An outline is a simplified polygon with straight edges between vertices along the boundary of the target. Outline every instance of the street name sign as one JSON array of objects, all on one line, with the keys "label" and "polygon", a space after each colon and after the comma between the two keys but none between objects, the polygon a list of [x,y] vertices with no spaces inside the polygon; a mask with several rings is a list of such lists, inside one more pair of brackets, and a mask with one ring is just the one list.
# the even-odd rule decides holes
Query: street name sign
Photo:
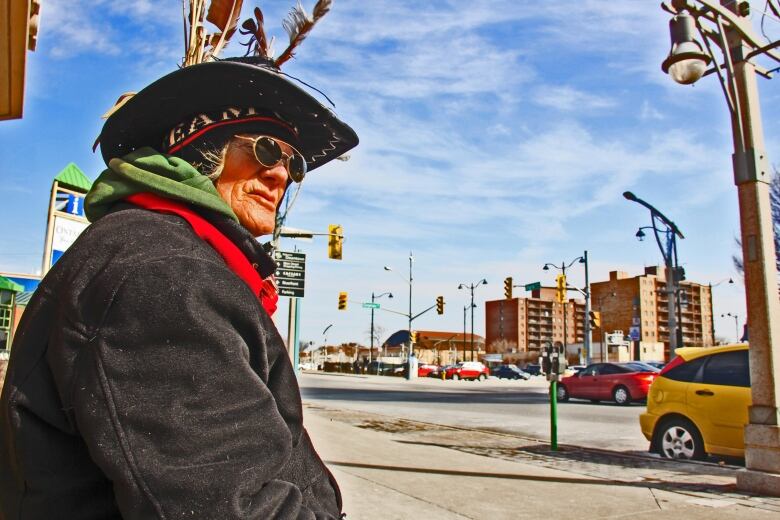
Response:
[{"label": "street name sign", "polygon": [[304,297],[305,281],[305,253],[276,251],[274,257],[277,264],[277,269],[275,273],[279,296],[300,298]]},{"label": "street name sign", "polygon": [[377,303],[365,302],[363,304],[362,302],[362,307],[365,308],[379,309],[380,308],[380,304]]},{"label": "street name sign", "polygon": [[524,285],[524,289],[527,291],[537,290],[541,289],[541,282],[535,282],[528,284]]}]

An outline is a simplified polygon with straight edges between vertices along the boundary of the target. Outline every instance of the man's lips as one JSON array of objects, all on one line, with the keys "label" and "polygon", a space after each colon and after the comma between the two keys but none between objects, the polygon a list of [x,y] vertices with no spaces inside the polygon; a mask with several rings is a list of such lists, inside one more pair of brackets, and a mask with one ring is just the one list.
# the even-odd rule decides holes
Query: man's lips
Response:
[{"label": "man's lips", "polygon": [[276,210],[274,202],[270,196],[260,193],[253,192],[255,193],[248,193],[247,195],[252,199],[256,200],[269,209]]}]

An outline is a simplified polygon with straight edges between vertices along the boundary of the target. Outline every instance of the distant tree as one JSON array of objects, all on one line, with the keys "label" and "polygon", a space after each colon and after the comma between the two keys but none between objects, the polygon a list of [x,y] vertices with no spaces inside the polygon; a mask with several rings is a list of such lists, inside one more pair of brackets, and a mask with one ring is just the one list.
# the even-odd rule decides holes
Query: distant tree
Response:
[{"label": "distant tree", "polygon": [[[381,325],[375,324],[374,327],[374,347],[377,348],[381,346],[382,342],[382,338],[386,332],[386,328]],[[369,340],[369,344],[370,346],[371,332],[371,328],[369,327],[366,331],[366,335]]]},{"label": "distant tree", "polygon": [[[770,185],[770,205],[772,217],[775,250],[776,254],[776,267],[779,274],[780,272],[780,171],[774,166],[774,171]],[[744,268],[742,254],[736,254],[732,256],[734,266],[738,273],[744,277]],[[736,238],[735,240],[740,252],[742,248],[740,239]]]}]

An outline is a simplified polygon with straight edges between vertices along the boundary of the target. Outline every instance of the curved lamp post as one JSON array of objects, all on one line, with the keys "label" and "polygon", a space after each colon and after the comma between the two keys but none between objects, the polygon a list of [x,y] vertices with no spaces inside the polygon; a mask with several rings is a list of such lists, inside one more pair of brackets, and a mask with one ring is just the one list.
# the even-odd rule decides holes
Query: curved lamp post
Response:
[{"label": "curved lamp post", "polygon": [[715,345],[715,321],[714,319],[715,315],[713,303],[713,289],[727,282],[730,284],[734,284],[733,278],[725,278],[714,284],[709,283],[710,309],[712,318],[711,321],[711,327],[712,345]]},{"label": "curved lamp post", "polygon": [[[563,261],[560,266],[550,263],[546,263],[542,269],[548,271],[550,267],[557,269],[565,276],[567,270],[576,262],[584,264],[585,276],[585,290],[575,289],[582,293],[585,299],[586,308],[585,309],[585,324],[584,351],[580,356],[580,364],[591,364],[591,358],[592,332],[590,325],[589,316],[591,309],[588,261],[588,253],[586,249],[583,255],[575,258],[567,264]],[[566,301],[563,304],[563,346],[566,347],[567,343],[567,318]],[[575,334],[575,342],[576,340],[576,332]]]},{"label": "curved lamp post", "polygon": [[[749,21],[750,5],[747,0],[672,0],[661,7],[674,16],[674,20],[692,18],[709,60],[691,48],[675,49],[675,42],[694,41],[689,21],[677,22],[686,25],[686,32],[671,26],[672,50],[663,67],[671,73],[673,66],[701,68],[701,63],[693,64],[685,60],[701,60],[706,65],[714,64],[702,74],[687,72],[671,74],[673,80],[688,83],[715,72],[727,103],[732,125],[734,180],[738,192],[746,293],[752,404],[749,409],[749,423],[745,428],[745,453],[746,469],[737,473],[737,487],[751,492],[780,495],[780,306],[769,190],[770,174],[762,127],[756,74],[770,78],[780,60],[780,41],[765,43],[753,31]],[[756,63],[758,57],[773,61],[771,71]]]},{"label": "curved lamp post", "polygon": [[[477,307],[474,303],[474,289],[480,285],[485,285],[488,283],[484,278],[479,281],[475,283],[469,284],[459,284],[458,289],[463,289],[465,288],[470,290],[471,300],[471,336],[470,341],[471,361],[475,360],[474,359],[474,307]],[[465,353],[464,356],[465,359]]]},{"label": "curved lamp post", "polygon": [[677,313],[681,313],[679,298],[679,283],[684,277],[684,271],[678,265],[677,245],[676,241],[677,237],[684,239],[684,235],[675,224],[652,205],[637,197],[631,191],[623,192],[623,197],[630,201],[635,202],[647,208],[651,214],[651,225],[639,228],[635,236],[642,242],[645,236],[644,230],[649,229],[653,231],[654,237],[663,257],[666,268],[666,289],[668,301],[669,359],[673,359],[675,355],[675,349],[682,346],[682,329],[678,327],[678,318]]},{"label": "curved lamp post", "polygon": [[733,318],[735,322],[735,343],[738,343],[740,339],[739,332],[739,316],[735,313],[733,314],[729,312],[730,313],[721,314],[721,318],[729,317]]},{"label": "curved lamp post", "polygon": [[[394,273],[407,283],[409,287],[408,316],[407,314],[408,322],[408,331],[409,335],[408,346],[408,353],[412,353],[411,329],[413,317],[412,314],[412,301],[413,279],[412,271],[413,263],[413,256],[410,250],[409,257],[409,275],[408,280],[388,266],[384,266],[383,269]],[[402,353],[402,361],[407,354],[407,353]]]}]

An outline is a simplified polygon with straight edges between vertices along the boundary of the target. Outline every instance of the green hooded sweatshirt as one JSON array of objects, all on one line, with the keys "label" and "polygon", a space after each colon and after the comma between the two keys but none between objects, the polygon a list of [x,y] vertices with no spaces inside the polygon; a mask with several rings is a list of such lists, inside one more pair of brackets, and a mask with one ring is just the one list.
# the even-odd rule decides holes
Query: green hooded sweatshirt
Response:
[{"label": "green hooded sweatshirt", "polygon": [[85,213],[90,222],[94,222],[105,215],[113,204],[135,193],[148,192],[196,206],[208,209],[238,221],[236,216],[230,207],[219,195],[211,180],[200,173],[187,162],[179,158],[162,154],[149,147],[143,147],[121,158],[114,158],[109,161],[109,167],[101,173],[86,196],[84,207]]}]

